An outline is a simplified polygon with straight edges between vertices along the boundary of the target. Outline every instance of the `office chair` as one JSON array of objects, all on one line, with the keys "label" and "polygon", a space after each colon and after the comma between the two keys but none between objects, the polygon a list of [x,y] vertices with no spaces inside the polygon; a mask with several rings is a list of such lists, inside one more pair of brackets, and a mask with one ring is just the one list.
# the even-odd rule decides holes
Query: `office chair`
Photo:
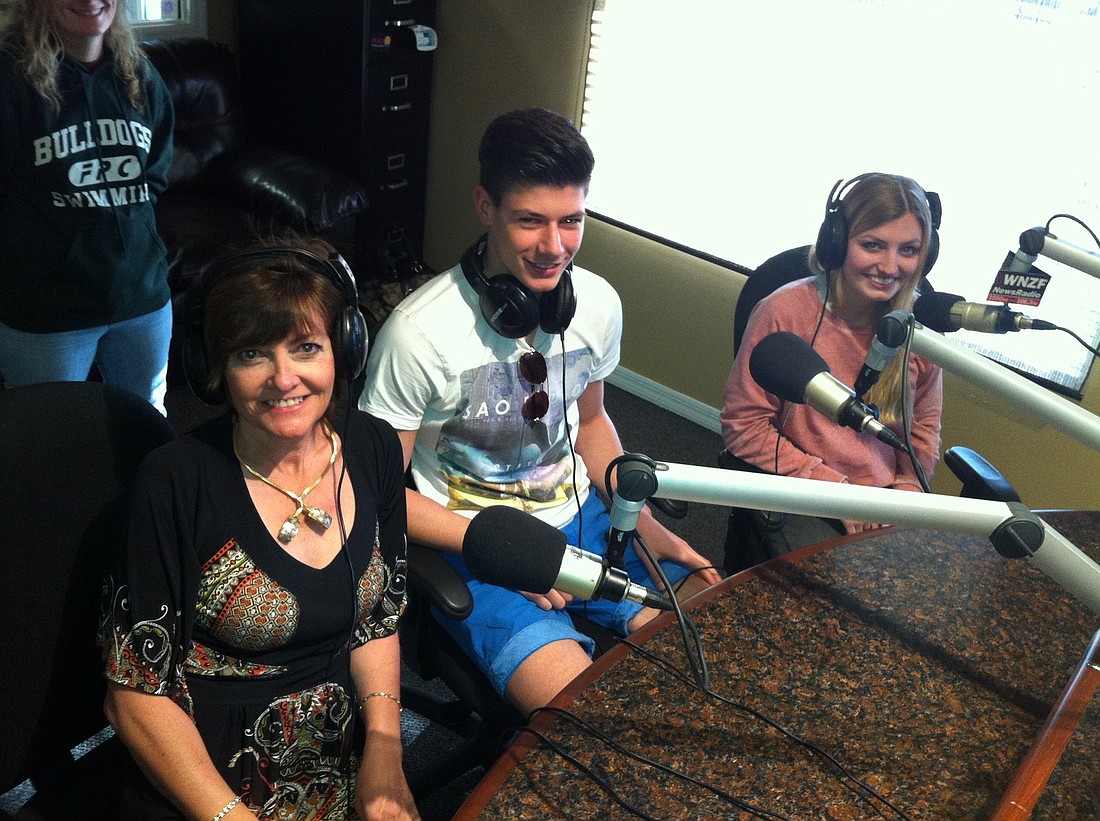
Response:
[{"label": "office chair", "polygon": [[[437,550],[410,542],[408,549],[408,606],[400,622],[401,652],[405,665],[422,680],[429,682],[437,679],[445,685],[445,694],[403,683],[401,696],[404,706],[459,735],[463,742],[424,771],[408,774],[410,790],[418,801],[477,766],[488,766],[499,755],[514,729],[526,723],[526,718],[499,695],[482,672],[434,618],[430,611],[433,606],[450,619],[463,619],[472,611],[473,601],[465,582]],[[617,639],[613,632],[573,614],[575,627],[595,640],[597,657],[616,643]]]},{"label": "office chair", "polygon": [[[5,589],[0,601],[0,657],[5,660],[0,685],[0,712],[5,723],[5,742],[0,745],[0,794],[31,781],[34,797],[6,817],[32,821],[117,818],[112,809],[120,763],[127,754],[109,729],[102,708],[106,687],[96,641],[104,572],[122,534],[121,498],[138,464],[149,451],[174,437],[172,426],[147,401],[113,386],[92,382],[52,383],[0,390],[0,422],[6,434],[0,469],[0,485],[5,491],[4,536],[0,543]],[[77,759],[71,751],[78,747],[85,754]],[[109,738],[96,746],[89,739]]]}]

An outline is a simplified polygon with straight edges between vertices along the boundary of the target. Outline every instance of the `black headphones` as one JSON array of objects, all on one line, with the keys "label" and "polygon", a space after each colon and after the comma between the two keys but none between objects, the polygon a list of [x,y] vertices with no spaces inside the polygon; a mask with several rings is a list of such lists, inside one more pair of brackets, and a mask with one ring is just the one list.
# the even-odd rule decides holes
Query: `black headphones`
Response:
[{"label": "black headphones", "polygon": [[[849,227],[841,209],[842,198],[847,191],[857,183],[872,176],[878,176],[878,173],[864,173],[846,182],[838,180],[829,193],[825,217],[820,227],[815,247],[816,259],[827,272],[841,268],[847,255]],[[925,194],[931,215],[932,229],[929,238],[925,265],[921,275],[927,275],[934,265],[939,253],[939,239],[938,235],[942,214],[942,209],[939,194],[926,190]]]},{"label": "black headphones", "polygon": [[492,329],[504,337],[515,339],[527,336],[538,327],[549,334],[558,335],[567,328],[576,311],[576,299],[571,280],[572,260],[567,266],[554,289],[544,294],[535,293],[512,274],[497,275],[490,278],[485,276],[483,259],[488,235],[484,235],[463,254],[460,263],[466,279],[478,294],[481,313]]},{"label": "black headphones", "polygon": [[348,263],[337,252],[325,258],[307,250],[293,247],[274,247],[244,251],[223,257],[211,264],[200,281],[185,291],[182,307],[184,329],[181,346],[183,367],[186,380],[193,393],[206,404],[219,404],[225,401],[224,393],[207,388],[211,369],[204,336],[204,307],[209,290],[220,280],[265,264],[275,267],[284,265],[287,257],[292,257],[310,271],[334,283],[342,295],[345,302],[331,340],[338,378],[353,380],[363,371],[368,351],[368,334],[366,322],[359,308],[356,282]]}]

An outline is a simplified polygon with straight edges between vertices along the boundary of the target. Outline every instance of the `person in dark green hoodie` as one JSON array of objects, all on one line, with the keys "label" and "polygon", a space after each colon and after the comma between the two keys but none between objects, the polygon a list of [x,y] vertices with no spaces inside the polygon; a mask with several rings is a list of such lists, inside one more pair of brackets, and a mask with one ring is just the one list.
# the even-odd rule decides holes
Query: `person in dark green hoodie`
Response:
[{"label": "person in dark green hoodie", "polygon": [[104,380],[147,398],[162,411],[172,319],[165,248],[157,233],[152,204],[165,188],[172,157],[173,109],[165,83],[139,49],[118,0],[21,0],[0,36],[0,376],[5,387],[48,381],[86,380],[94,362]]}]

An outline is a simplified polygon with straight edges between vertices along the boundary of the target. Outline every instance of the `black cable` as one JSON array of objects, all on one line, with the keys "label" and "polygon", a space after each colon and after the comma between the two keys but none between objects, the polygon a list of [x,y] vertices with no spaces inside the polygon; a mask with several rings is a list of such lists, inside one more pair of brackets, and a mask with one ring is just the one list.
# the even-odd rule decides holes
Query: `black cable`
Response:
[{"label": "black cable", "polygon": [[651,821],[659,821],[656,817],[650,815],[626,802],[609,783],[589,767],[568,752],[560,745],[541,732],[527,725],[517,728],[517,732],[526,732],[537,738],[559,756],[570,763],[583,773],[616,803],[628,812],[637,817]]},{"label": "black cable", "polygon": [[713,785],[696,778],[687,773],[657,761],[625,747],[608,735],[570,710],[551,706],[547,706],[532,710],[531,717],[540,712],[548,712],[566,719],[580,727],[592,737],[602,742],[617,752],[650,767],[654,768],[707,790],[735,807],[758,817],[780,819],[791,821],[788,817],[753,805]]},{"label": "black cable", "polygon": [[[835,767],[842,776],[842,784],[847,779],[860,789],[854,789],[851,784],[846,784],[847,788],[864,798],[878,800],[895,812],[901,819],[909,819],[905,813],[864,781],[855,775],[836,757],[786,728],[775,720],[747,705],[728,698],[709,689],[700,688],[704,694],[719,702],[744,712],[774,729],[790,740],[812,753],[824,759]],[[687,684],[693,684],[691,678],[657,655],[626,638],[621,641],[643,658],[657,665],[674,677]],[[875,807],[882,818],[882,811]]]},{"label": "black cable", "polygon": [[562,355],[561,394],[562,398],[563,420],[571,457],[571,480],[573,491],[573,495],[577,508],[578,533],[577,537],[578,547],[583,546],[583,524],[582,507],[576,483],[577,471],[577,456],[568,419],[568,406],[566,400],[566,374],[567,362],[565,342],[565,330],[561,329],[559,337],[561,345]]},{"label": "black cable", "polygon": [[[794,549],[787,537],[785,528],[787,513],[762,510],[760,512],[770,532],[778,533],[788,554]],[[812,350],[822,326],[831,290],[831,277],[826,272],[824,275],[825,287],[821,309],[808,345]],[[776,426],[776,440],[774,452],[774,475],[781,475],[779,471],[779,453],[783,429],[788,418],[794,407],[794,403],[788,403]]]},{"label": "black cable", "polygon": [[[707,687],[709,680],[709,672],[703,651],[701,638],[695,626],[683,612],[675,594],[676,590],[669,580],[667,575],[641,535],[635,530],[633,534],[633,541],[649,561],[658,580],[667,593],[683,639],[686,657],[700,687]],[[615,491],[611,476],[614,469],[622,462],[640,458],[638,454],[622,454],[609,462],[605,472],[605,490],[612,498]]]},{"label": "black cable", "polygon": [[[335,510],[341,538],[341,551],[344,555],[349,571],[351,586],[351,607],[352,617],[347,645],[347,679],[349,686],[349,695],[353,700],[352,708],[353,716],[349,733],[354,725],[355,701],[357,694],[354,690],[355,685],[351,659],[354,643],[355,630],[359,619],[358,585],[342,507],[342,486],[347,473],[347,451],[346,444],[351,421],[352,407],[352,381],[349,377],[346,381],[346,395],[344,413],[344,435],[341,445],[341,467],[335,489]],[[345,766],[346,783],[350,786],[353,782],[352,761],[352,751],[354,747],[354,732],[349,740],[349,753]],[[346,813],[348,818],[352,817],[354,795],[352,789],[346,789]]]},{"label": "black cable", "polygon": [[[1050,234],[1050,227],[1054,220],[1060,218],[1068,219],[1076,223],[1084,229],[1090,236],[1098,247],[1100,247],[1100,238],[1084,221],[1073,215],[1066,213],[1058,213],[1049,218],[1045,226],[1045,230]],[[1095,357],[1100,357],[1100,350],[1088,344],[1088,342],[1076,333],[1069,329],[1058,325],[1054,325],[1053,329],[1066,333],[1072,337]]]},{"label": "black cable", "polygon": [[674,585],[674,589],[677,593],[680,591],[692,575],[709,570],[714,570],[720,573],[725,569],[711,564],[699,567],[689,569],[689,572],[678,582]]},{"label": "black cable", "polygon": [[659,581],[668,595],[682,639],[686,656],[697,685],[700,689],[709,690],[709,671],[702,645],[702,640],[696,626],[683,611],[675,595],[670,581],[643,538],[635,531],[634,539],[652,565]]},{"label": "black cable", "polygon": [[901,395],[903,440],[908,457],[914,469],[923,492],[928,493],[932,492],[924,469],[915,450],[912,438],[912,423],[913,401],[909,377],[909,368],[911,356],[911,348],[915,324],[914,316],[909,312],[906,323],[906,337],[904,345],[901,373]]},{"label": "black cable", "polygon": [[1095,357],[1100,357],[1100,350],[1092,346],[1083,338],[1072,330],[1055,324],[1052,329],[1063,332],[1069,335],[1079,343]]},{"label": "black cable", "polygon": [[1092,238],[1095,244],[1100,248],[1100,238],[1084,221],[1073,215],[1066,213],[1056,213],[1047,222],[1044,229],[1050,234],[1050,227],[1053,221],[1058,218],[1063,218],[1068,219],[1076,223],[1084,229]]}]

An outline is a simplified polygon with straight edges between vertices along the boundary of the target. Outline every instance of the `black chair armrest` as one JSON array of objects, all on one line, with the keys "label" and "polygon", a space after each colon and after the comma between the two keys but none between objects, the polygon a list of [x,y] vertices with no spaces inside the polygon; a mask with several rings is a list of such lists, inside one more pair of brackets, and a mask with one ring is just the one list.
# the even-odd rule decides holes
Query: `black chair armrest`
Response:
[{"label": "black chair armrest", "polygon": [[213,162],[202,174],[204,186],[214,189],[230,200],[265,220],[273,220],[310,234],[316,234],[365,209],[368,204],[366,189],[352,178],[316,161],[275,148],[258,147],[235,150]]},{"label": "black chair armrest", "polygon": [[1000,472],[978,453],[966,447],[955,446],[944,452],[944,461],[963,485],[960,495],[967,498],[1006,502],[1021,502],[1020,496]]},{"label": "black chair armrest", "polygon": [[473,609],[473,601],[468,587],[457,571],[447,562],[439,551],[419,544],[408,543],[408,576],[410,589],[422,596],[449,618],[456,620],[465,619]]}]

